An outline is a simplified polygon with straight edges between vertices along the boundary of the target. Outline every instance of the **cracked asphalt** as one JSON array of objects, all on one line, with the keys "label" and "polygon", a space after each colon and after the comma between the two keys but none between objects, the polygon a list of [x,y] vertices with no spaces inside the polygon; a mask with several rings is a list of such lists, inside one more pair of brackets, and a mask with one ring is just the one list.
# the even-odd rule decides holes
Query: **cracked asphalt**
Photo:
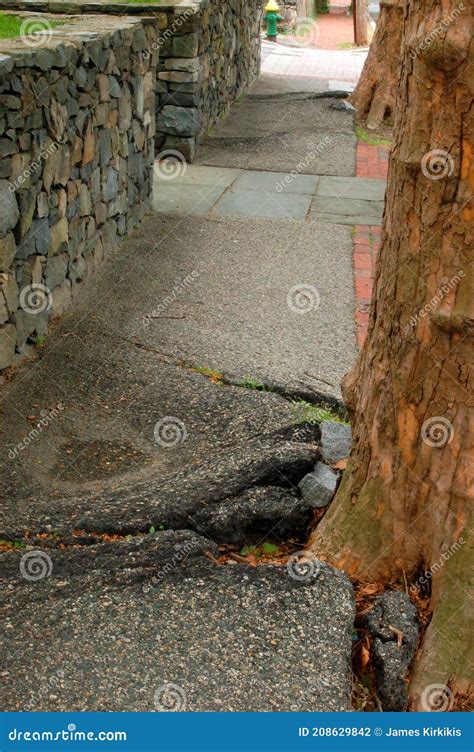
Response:
[{"label": "cracked asphalt", "polygon": [[[302,549],[310,516],[296,488],[318,459],[320,434],[301,398],[339,408],[339,382],[355,358],[350,230],[340,225],[213,216],[150,216],[105,262],[38,351],[1,385],[1,484],[0,537],[21,540],[26,547],[0,555],[3,594],[1,608],[5,628],[4,707],[11,710],[350,710],[351,678],[350,669],[354,603],[351,583],[344,574],[315,561],[307,570],[267,565],[254,568],[234,562],[219,566],[205,554],[218,555],[217,544],[231,538],[240,545],[253,537],[281,544],[291,534]],[[321,303],[302,315],[288,304],[289,290],[303,283],[317,288]],[[74,530],[128,534],[132,539],[71,546]],[[303,134],[296,129],[297,109],[285,124],[300,151],[313,138],[308,117]],[[49,534],[31,545],[31,532]],[[344,119],[344,140],[352,140]],[[318,134],[327,126],[322,118]]]}]

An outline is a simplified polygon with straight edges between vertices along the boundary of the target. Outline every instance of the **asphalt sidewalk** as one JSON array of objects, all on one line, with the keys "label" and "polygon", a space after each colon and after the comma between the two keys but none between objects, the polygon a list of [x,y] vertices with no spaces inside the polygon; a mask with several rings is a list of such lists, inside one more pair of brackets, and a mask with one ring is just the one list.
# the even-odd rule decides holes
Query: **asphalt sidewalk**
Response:
[{"label": "asphalt sidewalk", "polygon": [[[265,78],[205,140],[197,165],[185,166],[180,159],[157,163],[154,211],[88,281],[86,294],[66,314],[33,359],[24,363],[1,390],[2,492],[6,501],[0,517],[0,538],[17,539],[17,549],[0,555],[3,581],[2,612],[6,627],[5,708],[15,710],[351,710],[351,637],[354,615],[352,585],[345,575],[302,553],[313,511],[297,485],[321,457],[321,419],[340,414],[340,379],[356,358],[351,226],[380,216],[383,184],[355,178],[355,141],[350,112],[332,107],[339,99],[312,97],[311,87],[283,80],[279,90]],[[236,546],[269,544],[278,550],[277,563],[254,566],[222,555],[230,538]]]}]

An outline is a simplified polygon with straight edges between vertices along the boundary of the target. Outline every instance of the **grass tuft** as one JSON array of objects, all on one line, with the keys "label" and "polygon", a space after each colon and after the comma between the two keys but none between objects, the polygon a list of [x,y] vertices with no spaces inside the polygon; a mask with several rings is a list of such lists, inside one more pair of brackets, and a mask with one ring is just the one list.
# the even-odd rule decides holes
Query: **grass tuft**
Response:
[{"label": "grass tuft", "polygon": [[299,398],[298,400],[293,400],[292,402],[295,407],[295,423],[305,423],[318,424],[323,421],[327,421],[341,423],[348,425],[347,421],[345,421],[334,411],[327,405],[315,405]]},{"label": "grass tuft", "polygon": [[14,38],[19,36],[21,27],[23,20],[17,16],[9,14],[0,13],[0,39]]},{"label": "grass tuft", "polygon": [[356,126],[356,135],[359,140],[370,145],[390,145],[391,141],[386,138],[369,134],[366,130],[359,126]]}]

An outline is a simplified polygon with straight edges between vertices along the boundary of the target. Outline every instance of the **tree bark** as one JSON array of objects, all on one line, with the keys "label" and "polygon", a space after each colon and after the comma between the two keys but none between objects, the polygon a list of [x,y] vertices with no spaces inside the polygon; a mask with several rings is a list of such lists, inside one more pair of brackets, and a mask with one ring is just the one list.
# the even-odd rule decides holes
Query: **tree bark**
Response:
[{"label": "tree bark", "polygon": [[390,160],[386,205],[368,336],[354,369],[344,380],[344,395],[353,425],[353,449],[344,477],[332,506],[312,535],[312,548],[322,557],[348,572],[355,580],[388,583],[399,577],[417,578],[422,571],[431,583],[432,618],[414,668],[410,692],[414,709],[427,709],[427,687],[445,685],[455,694],[473,689],[469,588],[472,583],[472,538],[470,534],[474,496],[474,406],[474,238],[472,197],[474,189],[474,139],[472,6],[455,15],[460,6],[444,1],[442,12],[438,0],[407,0],[402,31],[404,42],[393,147]]},{"label": "tree bark", "polygon": [[366,0],[354,0],[353,7],[354,33],[354,40],[356,45],[363,46],[368,46],[368,17],[367,4]]},{"label": "tree bark", "polygon": [[362,73],[356,88],[350,99],[356,109],[358,119],[367,121],[367,128],[374,129],[379,127],[385,118],[393,114],[397,86],[400,78],[403,19],[403,8],[404,0],[382,0],[380,4],[380,15],[377,21],[376,29]]}]

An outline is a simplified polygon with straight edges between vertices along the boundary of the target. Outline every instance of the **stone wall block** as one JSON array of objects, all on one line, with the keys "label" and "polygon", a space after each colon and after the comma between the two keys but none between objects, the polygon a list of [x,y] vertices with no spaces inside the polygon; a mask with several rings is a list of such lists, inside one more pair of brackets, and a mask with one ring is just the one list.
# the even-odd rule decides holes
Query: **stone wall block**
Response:
[{"label": "stone wall block", "polygon": [[0,326],[0,371],[11,365],[14,359],[17,336],[16,327],[12,324],[7,324],[4,326]]}]

